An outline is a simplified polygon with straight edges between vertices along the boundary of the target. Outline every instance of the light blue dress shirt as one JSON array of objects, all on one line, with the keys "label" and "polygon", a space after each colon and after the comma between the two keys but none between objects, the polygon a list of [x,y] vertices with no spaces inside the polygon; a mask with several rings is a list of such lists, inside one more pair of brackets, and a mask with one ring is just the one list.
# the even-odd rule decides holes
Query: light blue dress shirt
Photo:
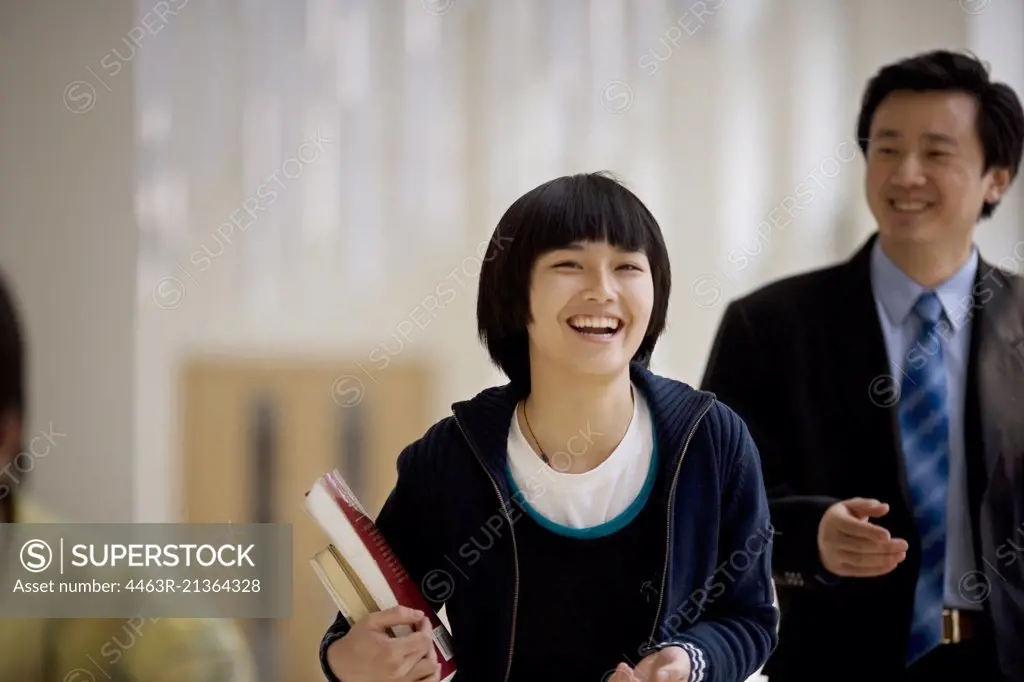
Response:
[{"label": "light blue dress shirt", "polygon": [[[946,607],[967,610],[980,608],[961,597],[958,585],[963,575],[975,569],[972,535],[968,502],[964,431],[965,398],[971,326],[972,295],[979,258],[978,250],[975,246],[968,261],[950,278],[935,289],[944,311],[945,331],[941,334],[943,358],[947,372],[950,451],[944,598]],[[884,252],[876,239],[871,256],[871,280],[874,297],[890,364],[891,375],[899,382],[903,379],[908,360],[920,354],[908,356],[915,333],[915,326],[911,312],[918,297],[927,290],[902,272]]]}]

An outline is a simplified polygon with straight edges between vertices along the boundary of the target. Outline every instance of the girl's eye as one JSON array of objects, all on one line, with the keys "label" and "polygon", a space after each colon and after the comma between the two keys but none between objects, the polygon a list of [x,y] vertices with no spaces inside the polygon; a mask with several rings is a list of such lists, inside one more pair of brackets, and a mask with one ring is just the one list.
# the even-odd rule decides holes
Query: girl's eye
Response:
[{"label": "girl's eye", "polygon": [[642,269],[638,266],[634,264],[625,264],[619,267],[630,270],[635,271],[642,271]]},{"label": "girl's eye", "polygon": [[571,268],[576,267],[580,267],[578,263],[571,261],[562,261],[557,263],[552,267],[559,268],[567,267]]}]

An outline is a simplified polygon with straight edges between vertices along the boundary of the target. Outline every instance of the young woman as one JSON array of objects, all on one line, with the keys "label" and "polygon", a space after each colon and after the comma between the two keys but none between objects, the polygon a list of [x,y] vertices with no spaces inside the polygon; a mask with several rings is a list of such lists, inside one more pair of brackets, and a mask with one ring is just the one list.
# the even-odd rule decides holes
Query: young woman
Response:
[{"label": "young woman", "polygon": [[[613,179],[600,173],[551,180],[518,199],[499,221],[480,275],[477,316],[481,341],[510,382],[453,405],[453,413],[400,453],[396,486],[377,519],[378,526],[435,609],[445,604],[454,639],[457,682],[662,680],[674,682],[742,682],[763,664],[776,645],[778,616],[770,570],[772,532],[757,450],[742,420],[713,396],[650,372],[648,362],[666,322],[671,272],[660,228],[641,200]],[[423,614],[396,609],[371,615],[351,628],[340,615],[321,641],[320,658],[329,681],[436,680],[438,667]],[[398,623],[413,625],[417,633],[389,639],[385,628]]]}]

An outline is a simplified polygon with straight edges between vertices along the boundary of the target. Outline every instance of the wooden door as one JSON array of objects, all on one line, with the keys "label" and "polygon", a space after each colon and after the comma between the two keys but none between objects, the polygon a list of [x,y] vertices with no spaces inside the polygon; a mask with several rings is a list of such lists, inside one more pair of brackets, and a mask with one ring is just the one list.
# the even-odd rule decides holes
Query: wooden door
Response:
[{"label": "wooden door", "polygon": [[308,564],[308,559],[328,541],[303,509],[303,495],[319,474],[337,467],[372,516],[376,516],[396,480],[396,457],[407,444],[420,437],[429,425],[430,374],[423,365],[394,363],[370,378],[355,361],[314,361],[270,359],[198,359],[188,362],[182,371],[184,496],[187,522],[293,523],[293,618],[242,622],[253,649],[262,682],[309,682],[322,679],[318,659],[318,642],[335,615],[335,608]]}]

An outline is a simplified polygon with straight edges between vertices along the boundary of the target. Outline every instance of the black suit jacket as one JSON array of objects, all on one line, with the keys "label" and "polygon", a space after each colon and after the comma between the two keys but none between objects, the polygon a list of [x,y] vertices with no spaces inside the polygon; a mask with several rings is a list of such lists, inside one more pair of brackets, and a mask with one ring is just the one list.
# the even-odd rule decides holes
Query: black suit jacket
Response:
[{"label": "black suit jacket", "polygon": [[[773,682],[801,679],[895,679],[903,668],[920,554],[903,466],[896,416],[898,382],[889,375],[889,363],[870,283],[870,253],[876,234],[847,262],[775,282],[727,306],[701,384],[744,417],[759,447],[776,535],[772,564],[781,608],[780,643],[764,671]],[[1024,681],[1024,551],[1024,492],[1024,281],[980,261],[975,287],[965,412],[965,439],[970,509],[979,574],[964,576],[961,585],[968,598],[982,603],[996,643],[998,659],[1006,680]],[[823,569],[817,550],[817,526],[824,512],[833,502],[852,497],[875,498],[890,504],[890,512],[876,522],[910,543],[907,559],[894,571],[880,578],[840,578]]]}]

